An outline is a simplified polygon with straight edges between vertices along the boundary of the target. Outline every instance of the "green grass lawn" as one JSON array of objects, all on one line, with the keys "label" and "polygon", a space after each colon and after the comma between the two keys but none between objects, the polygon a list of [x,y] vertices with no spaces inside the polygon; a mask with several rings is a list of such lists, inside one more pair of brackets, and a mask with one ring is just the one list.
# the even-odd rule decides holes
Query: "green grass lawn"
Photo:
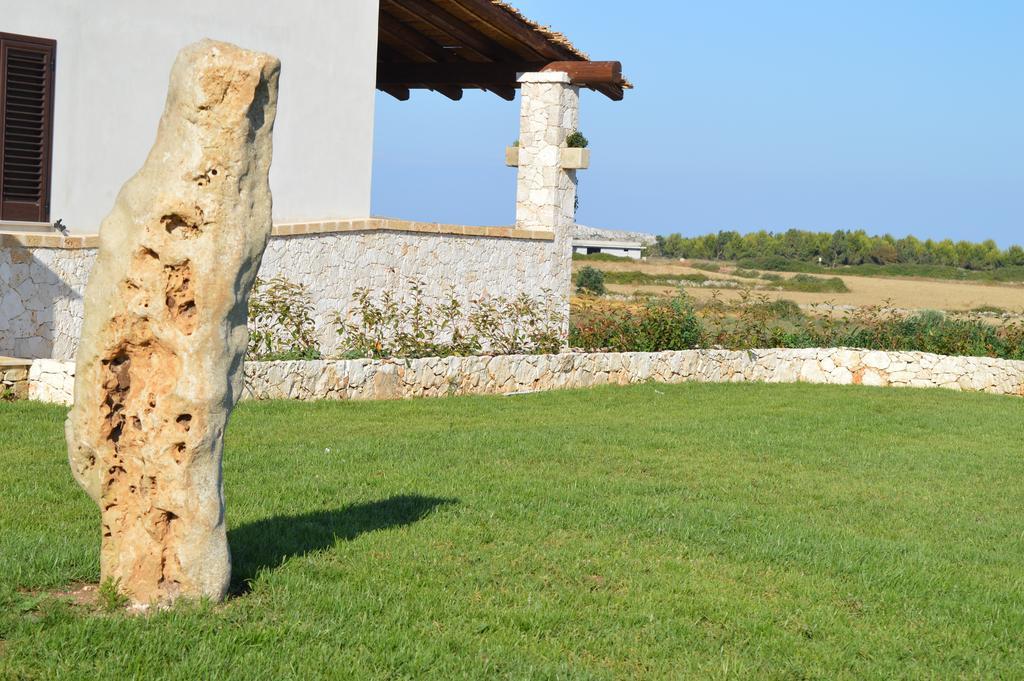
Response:
[{"label": "green grass lawn", "polygon": [[1024,403],[1017,398],[834,386],[651,385],[501,398],[470,398],[392,403],[250,403],[239,408],[229,430],[224,472],[237,594],[225,605],[195,604],[141,617],[92,611],[50,594],[78,583],[98,580],[98,512],[69,476],[62,440],[63,410],[25,403],[0,405],[0,678],[124,679],[449,678],[1020,678],[1024,673]]}]

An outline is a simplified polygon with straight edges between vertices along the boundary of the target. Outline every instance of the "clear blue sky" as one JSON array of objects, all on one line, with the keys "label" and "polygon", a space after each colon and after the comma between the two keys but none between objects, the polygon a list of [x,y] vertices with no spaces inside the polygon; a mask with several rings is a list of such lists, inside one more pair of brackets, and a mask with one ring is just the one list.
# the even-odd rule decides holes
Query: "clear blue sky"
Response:
[{"label": "clear blue sky", "polygon": [[[583,94],[581,129],[592,140],[593,168],[580,172],[580,223],[601,227],[693,235],[721,229],[865,229],[872,233],[975,240],[993,238],[1002,245],[1024,242],[1024,1],[992,0],[728,1],[511,0],[528,16],[563,32],[594,59],[619,59],[636,86],[619,104],[588,91]],[[503,149],[518,135],[518,104],[470,90],[460,103],[420,90],[404,104],[378,92],[373,205],[374,214],[469,224],[510,224],[514,218],[515,171],[503,166]]]}]

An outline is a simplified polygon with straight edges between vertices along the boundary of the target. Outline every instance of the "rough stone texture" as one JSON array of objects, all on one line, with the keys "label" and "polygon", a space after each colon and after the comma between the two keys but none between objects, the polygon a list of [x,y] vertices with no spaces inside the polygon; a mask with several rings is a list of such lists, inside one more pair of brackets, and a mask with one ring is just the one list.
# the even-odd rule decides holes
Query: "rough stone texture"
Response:
[{"label": "rough stone texture", "polygon": [[[579,129],[579,88],[571,85],[568,74],[556,72],[524,73],[519,78],[521,86],[520,142],[517,181],[516,223],[518,228],[547,230],[555,233],[555,250],[570,264],[575,221],[575,205],[577,193],[577,171],[562,169],[561,152],[566,146],[566,137]],[[561,273],[560,280],[553,282],[553,291],[568,291],[571,283],[571,269]],[[568,301],[565,302],[565,313],[568,320]]]},{"label": "rough stone texture", "polygon": [[0,354],[24,358],[43,358],[54,357],[65,359],[74,357],[82,318],[82,294],[96,255],[95,249],[70,250],[51,248],[0,247]]},{"label": "rough stone texture", "polygon": [[15,362],[4,358],[0,358],[0,399],[13,399],[20,400],[28,398],[29,388],[29,374],[30,368],[29,364]]},{"label": "rough stone texture", "polygon": [[[410,231],[411,224],[392,230],[375,228],[353,229],[289,235],[290,225],[274,229],[285,233],[270,238],[259,275],[266,279],[279,275],[307,286],[315,307],[314,322],[322,350],[329,354],[339,349],[334,313],[345,315],[353,308],[352,293],[360,287],[387,288],[401,294],[412,280],[421,282],[426,298],[437,302],[453,291],[463,304],[482,296],[514,298],[520,294],[552,297],[567,310],[572,256],[561,241],[495,236],[491,232],[510,233],[506,228],[455,228],[484,234],[427,233]],[[0,247],[0,344],[0,354],[28,358],[72,359],[77,349],[82,319],[82,297],[88,275],[96,259],[96,248]],[[400,221],[365,220],[352,222],[389,224]]]},{"label": "rough stone texture", "polygon": [[[536,391],[646,382],[750,382],[785,383],[802,382],[839,385],[863,384],[896,387],[930,387],[1024,396],[1024,362],[979,357],[951,357],[915,352],[880,353],[888,359],[889,370],[876,370],[865,363],[868,351],[844,349],[734,351],[702,350],[655,353],[613,353],[417,359],[402,361],[376,361],[366,360],[246,363],[244,399],[347,400],[399,399],[470,394],[503,394],[528,390]],[[47,371],[37,371],[38,362],[33,364],[31,394],[38,400],[45,394],[55,403],[70,404],[71,392],[60,392],[67,382],[53,366],[73,370],[71,363],[47,362]],[[47,381],[45,389],[34,381]]]},{"label": "rough stone texture", "polygon": [[314,306],[316,331],[321,350],[328,355],[340,351],[335,312],[345,317],[354,309],[353,294],[358,288],[367,287],[374,291],[390,290],[401,296],[408,292],[411,280],[421,282],[425,299],[436,304],[453,294],[464,306],[476,298],[505,296],[511,298],[523,293],[555,300],[568,312],[568,279],[571,275],[571,256],[562,254],[551,242],[502,238],[404,233],[369,232],[350,234],[326,234],[273,239],[267,251],[260,276],[268,279],[278,274],[309,287]]},{"label": "rough stone texture", "polygon": [[578,240],[597,240],[614,241],[639,242],[644,245],[651,245],[655,244],[657,240],[655,235],[643,232],[606,229],[592,227],[576,224],[574,228],[574,238]]},{"label": "rough stone texture", "polygon": [[71,406],[73,402],[75,370],[75,362],[67,360],[37,359],[32,361],[28,379],[28,399],[41,402]]},{"label": "rough stone texture", "polygon": [[225,529],[221,463],[224,429],[243,386],[242,361],[247,344],[246,311],[248,296],[271,230],[271,199],[268,179],[280,64],[276,58],[209,40],[183,49],[172,70],[167,101],[154,146],[141,171],[124,185],[101,229],[99,254],[85,293],[82,338],[76,363],[75,403],[67,422],[69,459],[75,478],[100,507],[102,518],[101,580],[113,579],[136,604],[165,603],[180,597],[224,598],[230,579],[230,561]]}]

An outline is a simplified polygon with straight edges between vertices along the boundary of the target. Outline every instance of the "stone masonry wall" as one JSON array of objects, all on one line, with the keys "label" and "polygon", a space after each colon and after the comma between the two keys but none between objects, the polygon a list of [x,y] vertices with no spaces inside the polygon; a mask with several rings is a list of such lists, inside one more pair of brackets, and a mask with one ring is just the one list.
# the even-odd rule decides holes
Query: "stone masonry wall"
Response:
[{"label": "stone masonry wall", "polygon": [[82,320],[82,294],[96,255],[96,249],[72,249],[5,247],[0,243],[0,354],[22,358],[73,357]]},{"label": "stone masonry wall", "polygon": [[9,360],[0,359],[0,399],[27,399],[29,390],[29,366],[23,363],[16,363]]},{"label": "stone masonry wall", "polygon": [[351,311],[354,291],[365,286],[375,292],[391,291],[399,295],[409,292],[410,282],[420,282],[428,302],[439,303],[451,293],[464,305],[479,297],[516,296],[523,292],[535,297],[557,298],[567,319],[569,290],[567,280],[572,261],[556,252],[551,241],[500,239],[472,236],[378,233],[328,234],[273,239],[266,252],[260,276],[266,279],[279,275],[308,287],[312,294],[318,338],[322,352],[328,355],[337,351],[339,338],[334,318],[336,312],[346,316]]},{"label": "stone masonry wall", "polygon": [[[783,383],[803,382],[820,384],[936,388],[1024,396],[1024,362],[974,357],[951,357],[915,352],[884,352],[849,349],[743,350],[698,350],[655,353],[609,353],[533,356],[458,357],[384,361],[362,360],[249,363],[245,364],[246,386],[243,399],[332,400],[381,400],[458,395],[490,395],[648,382],[750,382]],[[70,402],[74,368],[71,362],[40,361],[33,364],[29,389],[31,399],[66,404]]]},{"label": "stone masonry wall", "polygon": [[[315,307],[314,319],[322,351],[329,354],[337,349],[335,314],[348,315],[355,289],[363,287],[400,294],[408,290],[410,281],[420,281],[427,298],[435,302],[453,291],[463,304],[479,296],[512,297],[524,292],[536,297],[549,296],[568,314],[571,257],[565,243],[549,232],[376,220],[277,226],[266,251],[260,277],[267,279],[280,275],[307,286]],[[82,294],[97,253],[94,245],[77,236],[74,247],[59,248],[16,244],[0,237],[0,356],[69,359],[75,355],[82,321]]]}]

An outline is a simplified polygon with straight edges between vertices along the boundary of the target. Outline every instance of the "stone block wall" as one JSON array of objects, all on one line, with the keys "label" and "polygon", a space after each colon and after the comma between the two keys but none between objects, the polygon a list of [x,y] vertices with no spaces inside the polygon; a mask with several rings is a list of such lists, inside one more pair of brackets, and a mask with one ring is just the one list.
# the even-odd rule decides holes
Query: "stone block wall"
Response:
[{"label": "stone block wall", "polygon": [[353,296],[357,289],[365,287],[379,293],[390,291],[400,295],[409,291],[411,282],[419,282],[428,302],[435,305],[453,295],[464,305],[475,299],[487,296],[515,297],[522,293],[555,300],[568,319],[571,258],[562,254],[551,240],[530,238],[514,239],[470,235],[372,232],[353,234],[325,234],[276,238],[270,241],[259,275],[266,279],[279,275],[308,287],[312,294],[318,338],[322,352],[329,354],[339,351],[339,338],[334,320],[337,313],[347,317],[353,307]]},{"label": "stone block wall", "polygon": [[82,294],[96,254],[95,248],[74,248],[28,247],[0,239],[0,354],[21,358],[72,357],[75,350],[82,320]]},{"label": "stone block wall", "polygon": [[[1024,396],[1024,362],[974,357],[951,357],[915,352],[884,352],[850,349],[744,350],[700,350],[654,353],[610,353],[515,356],[432,358],[409,360],[354,360],[245,363],[245,399],[322,400],[383,400],[462,395],[496,395],[522,392],[642,383],[724,382],[805,383],[933,388]],[[71,362],[33,362],[29,397],[58,404],[70,404],[74,368]]]},{"label": "stone block wall", "polygon": [[[307,286],[314,304],[317,335],[325,354],[337,350],[335,314],[348,315],[355,290],[364,286],[379,291],[408,292],[410,280],[420,282],[428,300],[439,301],[451,291],[464,303],[482,296],[515,296],[524,292],[537,297],[548,296],[568,314],[571,256],[564,239],[555,239],[554,233],[541,230],[447,225],[378,219],[275,226],[259,276],[267,279],[280,275]],[[56,235],[0,235],[0,357],[71,359],[75,354],[82,321],[82,294],[97,253],[97,237],[60,237]]]},{"label": "stone block wall", "polygon": [[29,395],[29,366],[24,364],[16,364],[0,359],[0,399],[26,399]]}]

